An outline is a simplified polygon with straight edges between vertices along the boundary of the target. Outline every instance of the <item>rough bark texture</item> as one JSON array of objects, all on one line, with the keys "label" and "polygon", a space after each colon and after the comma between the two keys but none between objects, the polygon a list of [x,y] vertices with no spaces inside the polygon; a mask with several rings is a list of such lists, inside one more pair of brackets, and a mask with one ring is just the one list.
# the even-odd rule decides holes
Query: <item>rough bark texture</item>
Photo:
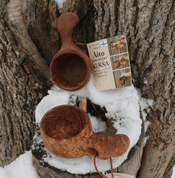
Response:
[{"label": "rough bark texture", "polygon": [[174,22],[175,12],[175,1],[171,0],[143,1],[138,0],[132,1],[133,0],[125,1],[98,1],[94,0],[94,7],[98,13],[95,22],[95,40],[114,35],[118,32],[126,33],[129,46],[129,52],[131,61],[132,73],[132,77],[135,79],[134,84],[141,89],[142,96],[154,100],[154,105],[148,114],[147,118],[151,123],[147,131],[149,138],[145,147],[142,161],[142,165],[138,175],[139,178],[162,178],[170,161],[175,153],[175,137],[174,133],[175,123],[174,107],[175,91],[174,87],[175,83],[174,73],[175,73],[174,63],[175,53],[175,26]]},{"label": "rough bark texture", "polygon": [[[54,54],[53,53],[58,49],[54,49],[51,53],[47,53],[46,48],[49,48],[49,44],[51,44],[58,39],[58,32],[53,41],[53,35],[55,35],[55,25],[50,25],[57,19],[56,7],[56,3],[54,1],[46,1],[41,4],[37,4],[36,1],[20,1],[22,0],[8,1],[4,0],[0,2],[0,75],[0,106],[1,110],[0,115],[0,166],[4,166],[10,163],[25,151],[30,149],[32,144],[32,140],[34,133],[34,112],[36,106],[46,93],[50,85],[49,68],[45,61],[49,61],[48,58],[52,58]],[[42,48],[41,55],[32,40],[31,37],[35,39],[38,48]],[[52,38],[47,41],[44,35],[42,39],[42,35],[49,34]],[[50,20],[49,27],[43,25]],[[44,9],[47,9],[48,13],[46,15]],[[53,16],[51,20],[50,18],[49,13]],[[48,8],[52,5],[52,11]],[[33,34],[30,37],[29,32]],[[24,16],[25,9],[27,11]],[[42,43],[45,39],[46,43]],[[54,7],[52,3],[55,3]],[[21,11],[23,6],[23,12]],[[44,56],[44,59],[40,56]],[[37,16],[39,20],[37,21]]]},{"label": "rough bark texture", "polygon": [[38,1],[34,0],[28,0],[26,1],[22,1],[22,12],[24,16],[24,22],[27,29],[29,35],[36,46],[39,52],[42,57],[47,63],[49,65],[52,59],[55,54],[59,49],[59,45],[58,40],[59,40],[58,35],[58,31],[56,27],[56,22],[57,18],[60,14],[56,5],[56,2],[53,0],[49,1],[45,0]]},{"label": "rough bark texture", "polygon": [[[175,154],[169,163],[169,165],[168,165],[164,174],[163,178],[167,178],[171,177],[173,170],[173,168],[175,164]],[[173,178],[173,177],[172,176],[172,178]]]},{"label": "rough bark texture", "polygon": [[[126,33],[131,63],[133,82],[135,86],[141,89],[142,96],[154,100],[154,106],[150,107],[147,118],[151,122],[146,133],[149,137],[144,149],[141,167],[137,175],[138,178],[169,178],[174,163],[175,145],[175,115],[174,111],[175,89],[175,61],[175,0],[154,0],[150,1],[144,0],[90,0],[86,1],[76,0],[67,0],[61,12],[76,12],[80,17],[80,22],[76,29],[74,36],[79,42],[86,43],[107,37],[113,36],[119,33]],[[49,1],[27,0],[0,0],[0,57],[1,61],[0,66],[0,93],[1,101],[0,124],[0,165],[3,166],[9,163],[26,150],[30,148],[30,141],[33,135],[33,131],[34,109],[39,100],[43,97],[49,84],[48,69],[48,65],[52,57],[58,48],[58,36],[55,25],[55,19],[59,15],[54,0]],[[51,50],[47,51],[50,46]]]}]

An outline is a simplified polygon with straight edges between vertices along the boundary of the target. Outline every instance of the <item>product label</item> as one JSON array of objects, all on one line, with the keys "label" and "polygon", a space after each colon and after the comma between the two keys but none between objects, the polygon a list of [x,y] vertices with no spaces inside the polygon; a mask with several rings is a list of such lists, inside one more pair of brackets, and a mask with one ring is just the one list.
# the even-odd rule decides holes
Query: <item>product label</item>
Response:
[{"label": "product label", "polygon": [[112,89],[129,86],[131,85],[131,73],[129,57],[126,39],[124,35],[120,35],[112,37],[105,39],[104,39],[87,44],[88,49],[89,53],[89,57],[91,61],[92,65],[94,80],[95,86],[99,91]]},{"label": "product label", "polygon": [[[121,173],[113,173],[114,177],[115,178],[135,178],[135,176]],[[108,177],[108,178],[112,178],[112,176],[113,175],[109,174],[104,175]]]}]

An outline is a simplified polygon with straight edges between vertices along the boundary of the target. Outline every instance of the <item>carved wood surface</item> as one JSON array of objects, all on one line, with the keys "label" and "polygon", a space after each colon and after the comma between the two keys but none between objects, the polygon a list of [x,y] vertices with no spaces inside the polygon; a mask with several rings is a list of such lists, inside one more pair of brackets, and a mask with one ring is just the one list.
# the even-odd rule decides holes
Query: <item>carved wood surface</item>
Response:
[{"label": "carved wood surface", "polygon": [[[64,176],[67,178],[73,178],[71,177],[78,178],[82,178],[86,177],[89,178],[102,177],[97,173],[87,174],[83,175],[81,174],[75,175],[77,174],[71,174],[67,171],[63,171],[57,168],[52,166],[47,162],[45,160],[50,157],[50,153],[46,151],[46,147],[44,146],[43,142],[40,141],[41,138],[39,125],[36,125],[35,133],[36,135],[32,149],[33,158],[32,159],[32,163],[38,173],[42,178],[46,178],[50,176],[52,178],[59,178]],[[144,132],[145,134],[144,127],[144,122],[142,122],[142,129],[140,137],[136,145],[129,152],[127,160],[122,163],[118,168],[114,169],[114,172],[123,173],[136,176],[139,169],[141,165],[141,161],[143,149],[144,141]],[[105,117],[106,110],[88,100],[87,105],[87,112],[94,116],[98,117],[99,118],[107,123],[107,131],[105,132],[99,132],[96,134],[105,136],[109,135],[113,135],[117,132],[113,126],[113,120]],[[143,120],[142,114],[140,111],[140,116]],[[106,173],[110,173],[112,171],[106,171]],[[77,105],[79,105],[78,102]]]}]

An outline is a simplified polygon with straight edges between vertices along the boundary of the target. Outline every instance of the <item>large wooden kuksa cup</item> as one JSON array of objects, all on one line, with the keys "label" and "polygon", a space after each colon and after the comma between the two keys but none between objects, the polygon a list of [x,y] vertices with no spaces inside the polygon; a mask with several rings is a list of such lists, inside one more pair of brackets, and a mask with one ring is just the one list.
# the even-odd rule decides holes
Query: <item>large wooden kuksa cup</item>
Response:
[{"label": "large wooden kuksa cup", "polygon": [[97,154],[97,158],[105,160],[111,157],[118,157],[124,154],[128,149],[130,144],[130,140],[126,135],[122,134],[115,135],[109,136],[99,136],[93,132],[91,122],[88,116],[85,111],[80,108],[76,106],[70,105],[62,105],[51,109],[43,117],[40,126],[40,131],[44,144],[49,151],[58,156],[66,158],[75,158],[80,157],[85,155],[96,156]]},{"label": "large wooden kuksa cup", "polygon": [[89,57],[79,48],[75,45],[72,39],[72,31],[73,29],[79,21],[79,17],[76,14],[72,13],[66,13],[61,15],[60,15],[57,20],[57,27],[59,32],[60,32],[62,39],[62,46],[60,50],[53,58],[50,65],[50,75],[52,79],[53,82],[59,87],[64,90],[71,91],[77,90],[83,87],[87,84],[90,79],[91,73],[91,63]]}]

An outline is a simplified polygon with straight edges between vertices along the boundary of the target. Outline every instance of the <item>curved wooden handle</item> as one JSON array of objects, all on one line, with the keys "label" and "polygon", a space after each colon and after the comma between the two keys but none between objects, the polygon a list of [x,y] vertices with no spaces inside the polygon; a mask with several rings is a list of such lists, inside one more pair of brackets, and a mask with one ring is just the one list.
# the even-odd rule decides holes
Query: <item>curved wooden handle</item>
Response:
[{"label": "curved wooden handle", "polygon": [[[129,148],[130,144],[130,140],[128,136],[123,134],[112,135],[108,136],[101,136],[94,133],[92,140],[93,139],[92,143],[93,141],[93,146],[97,152],[98,153],[97,158],[104,160],[109,158],[110,157],[119,157],[126,153]],[[89,153],[93,154],[90,152],[89,152]]]},{"label": "curved wooden handle", "polygon": [[72,40],[72,31],[73,29],[79,21],[79,17],[74,13],[65,13],[61,15],[60,15],[57,20],[57,28],[60,33],[62,38],[63,46],[66,44],[66,46],[71,45],[72,45],[73,41]]},{"label": "curved wooden handle", "polygon": [[128,136],[123,134],[116,134],[118,135],[113,135],[106,137],[102,137],[103,142],[102,143],[102,148],[105,153],[106,154],[110,156],[111,157],[117,157],[121,156],[126,153],[129,148],[130,144],[130,140]]}]

